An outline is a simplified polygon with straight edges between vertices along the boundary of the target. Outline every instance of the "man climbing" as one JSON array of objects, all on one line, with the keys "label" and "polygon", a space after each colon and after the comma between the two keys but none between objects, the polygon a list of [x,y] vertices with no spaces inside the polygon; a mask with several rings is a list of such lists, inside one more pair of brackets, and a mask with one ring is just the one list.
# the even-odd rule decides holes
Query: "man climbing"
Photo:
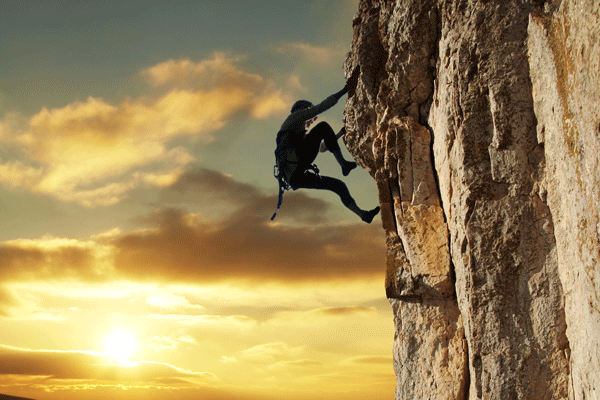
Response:
[{"label": "man climbing", "polygon": [[[337,140],[341,136],[345,133],[345,127],[336,135],[330,125],[326,122],[321,122],[307,133],[307,129],[316,121],[318,115],[334,106],[343,95],[349,92],[353,95],[360,71],[358,67],[342,90],[328,97],[322,102],[316,106],[306,100],[299,100],[293,106],[290,114],[282,125],[277,137],[276,162],[276,176],[279,181],[280,188],[277,209],[281,206],[283,191],[290,188],[294,190],[301,188],[328,190],[336,192],[345,206],[360,217],[364,222],[371,223],[373,219],[379,212],[379,206],[369,211],[360,209],[350,194],[348,189],[344,182],[335,178],[319,175],[318,170],[313,163],[317,156],[320,149],[326,147],[334,156],[342,169],[342,173],[345,177],[358,165],[354,162],[345,160]],[[271,219],[275,218],[277,210]],[[324,146],[320,145],[324,140]]]}]

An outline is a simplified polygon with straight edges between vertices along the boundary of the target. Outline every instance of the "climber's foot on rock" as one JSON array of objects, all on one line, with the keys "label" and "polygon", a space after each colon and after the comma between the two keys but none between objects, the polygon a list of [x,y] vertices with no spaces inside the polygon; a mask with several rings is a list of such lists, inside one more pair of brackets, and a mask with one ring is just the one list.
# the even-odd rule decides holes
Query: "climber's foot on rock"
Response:
[{"label": "climber's foot on rock", "polygon": [[370,224],[375,216],[379,213],[380,209],[380,208],[378,205],[377,207],[369,211],[365,211],[361,219],[365,222]]},{"label": "climber's foot on rock", "polygon": [[345,176],[349,175],[350,172],[357,167],[357,163],[356,162],[352,162],[348,161],[347,162],[346,161],[342,167],[342,172],[344,177]]}]

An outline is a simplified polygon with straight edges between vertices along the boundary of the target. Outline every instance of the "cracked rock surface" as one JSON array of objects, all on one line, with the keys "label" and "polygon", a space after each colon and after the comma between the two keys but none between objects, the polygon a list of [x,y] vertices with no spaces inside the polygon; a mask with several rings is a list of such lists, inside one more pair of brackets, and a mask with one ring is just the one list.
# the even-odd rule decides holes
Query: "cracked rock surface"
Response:
[{"label": "cracked rock surface", "polygon": [[361,0],[353,23],[354,39],[344,67],[347,77],[358,67],[361,72],[355,95],[347,100],[345,112],[346,145],[356,160],[376,180],[388,247],[386,292],[392,306],[396,328],[393,347],[398,399],[600,399],[600,0],[515,0],[493,1],[457,0]]}]

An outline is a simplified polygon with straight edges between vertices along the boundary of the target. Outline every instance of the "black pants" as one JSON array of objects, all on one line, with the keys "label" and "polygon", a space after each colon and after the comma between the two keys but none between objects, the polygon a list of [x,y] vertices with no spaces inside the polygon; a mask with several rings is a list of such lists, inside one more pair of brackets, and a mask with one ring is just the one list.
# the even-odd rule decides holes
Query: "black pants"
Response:
[{"label": "black pants", "polygon": [[340,148],[333,130],[327,122],[321,122],[314,127],[309,133],[304,136],[303,140],[297,147],[297,153],[300,159],[300,163],[297,170],[292,176],[290,180],[291,187],[295,190],[301,188],[327,190],[335,192],[340,198],[343,204],[348,207],[356,203],[350,194],[348,189],[344,182],[338,179],[326,176],[319,176],[307,169],[314,161],[319,153],[321,142],[324,140],[329,151],[333,152],[340,151]]}]

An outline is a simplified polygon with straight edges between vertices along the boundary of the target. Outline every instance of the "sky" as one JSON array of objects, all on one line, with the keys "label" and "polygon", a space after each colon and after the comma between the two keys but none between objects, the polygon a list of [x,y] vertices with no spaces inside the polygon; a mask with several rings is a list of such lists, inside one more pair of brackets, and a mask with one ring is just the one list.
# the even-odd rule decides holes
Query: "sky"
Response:
[{"label": "sky", "polygon": [[[296,99],[319,102],[345,85],[342,66],[350,45],[358,0],[301,1],[291,2],[268,1],[98,0],[93,2],[4,0],[0,2],[0,288],[0,393],[39,399],[307,399],[392,399],[396,381],[392,367],[393,319],[384,291],[385,239],[379,216],[369,226],[343,207],[335,193],[304,190],[286,193],[276,221],[269,221],[277,203],[277,182],[272,175],[276,133]],[[377,205],[376,185],[367,172],[358,168],[345,179],[330,152],[316,158],[322,174],[344,179],[360,207],[370,209]],[[345,97],[319,117],[337,130],[341,128]]]}]

